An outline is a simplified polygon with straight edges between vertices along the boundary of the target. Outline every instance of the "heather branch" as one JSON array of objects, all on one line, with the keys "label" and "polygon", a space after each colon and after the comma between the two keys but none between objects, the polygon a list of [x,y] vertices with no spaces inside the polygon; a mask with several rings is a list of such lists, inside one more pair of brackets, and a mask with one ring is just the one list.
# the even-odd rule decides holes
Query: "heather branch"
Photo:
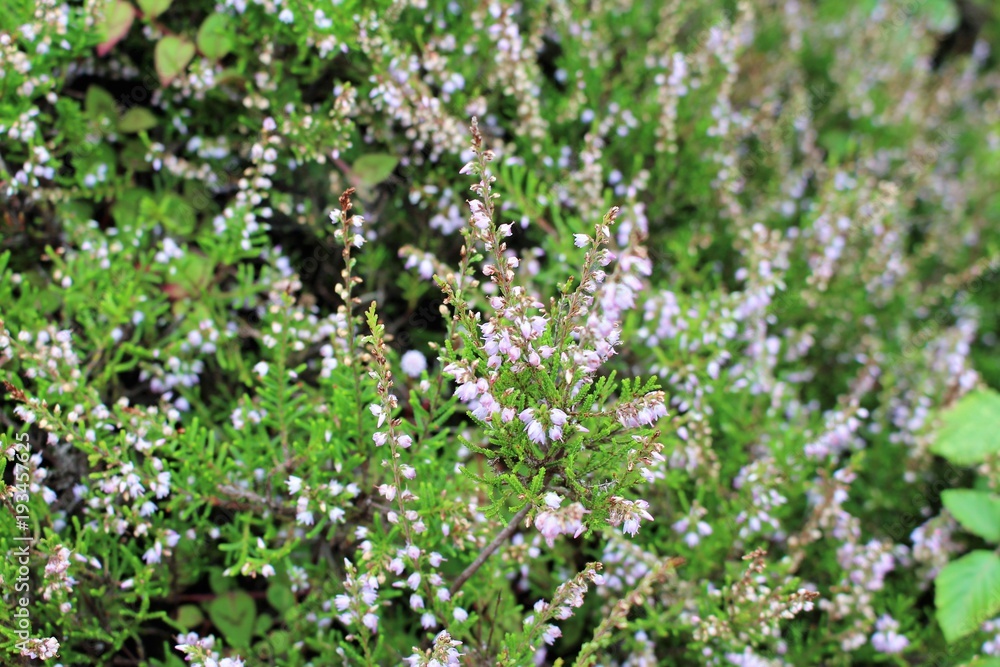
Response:
[{"label": "heather branch", "polygon": [[451,596],[453,597],[467,580],[472,577],[485,562],[493,552],[497,550],[503,542],[507,540],[516,529],[518,525],[527,515],[531,508],[530,503],[525,505],[511,520],[505,528],[501,530],[491,543],[484,548],[477,557],[458,577],[452,585],[450,589]]},{"label": "heather branch", "polygon": [[610,612],[595,631],[593,638],[583,646],[574,663],[573,667],[588,667],[594,664],[597,658],[596,652],[608,644],[612,637],[615,629],[622,629],[627,627],[628,615],[634,607],[640,607],[645,604],[648,597],[652,594],[654,585],[665,581],[669,576],[684,560],[678,557],[664,560],[659,563],[648,573],[644,577],[628,595],[618,601]]}]

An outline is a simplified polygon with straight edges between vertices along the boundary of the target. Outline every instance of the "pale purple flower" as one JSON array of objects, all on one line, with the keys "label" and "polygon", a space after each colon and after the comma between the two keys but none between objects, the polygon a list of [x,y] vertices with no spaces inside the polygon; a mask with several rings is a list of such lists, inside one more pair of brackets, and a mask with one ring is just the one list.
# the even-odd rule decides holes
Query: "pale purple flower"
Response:
[{"label": "pale purple flower", "polygon": [[414,350],[410,350],[403,354],[400,361],[401,367],[404,373],[409,376],[415,378],[419,377],[427,368],[427,362],[425,357],[421,352]]},{"label": "pale purple flower", "polygon": [[873,648],[881,653],[890,654],[894,654],[902,652],[910,643],[906,637],[897,633],[899,627],[899,623],[889,615],[882,615],[876,623],[876,628],[877,632],[871,637],[871,643]]},{"label": "pale purple flower", "polygon": [[546,626],[545,630],[543,631],[542,638],[546,644],[551,645],[555,642],[556,639],[562,636],[561,630],[556,626],[551,624]]},{"label": "pale purple flower", "polygon": [[377,632],[378,622],[378,618],[376,615],[369,612],[364,615],[362,619],[363,624],[370,629],[373,633]]},{"label": "pale purple flower", "polygon": [[474,200],[469,202],[468,202],[472,212],[471,221],[474,227],[482,230],[486,230],[489,227],[490,219],[482,202],[478,200]]}]

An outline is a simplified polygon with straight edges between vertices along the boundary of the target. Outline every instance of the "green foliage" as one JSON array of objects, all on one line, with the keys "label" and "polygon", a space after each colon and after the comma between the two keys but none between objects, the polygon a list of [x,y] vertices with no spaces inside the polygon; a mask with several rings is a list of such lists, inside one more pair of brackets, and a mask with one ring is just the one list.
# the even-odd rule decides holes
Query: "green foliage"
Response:
[{"label": "green foliage", "polygon": [[58,639],[58,655],[17,635],[20,565],[7,539],[0,632],[1,663],[29,664],[32,649],[63,665],[184,664],[312,665],[451,664],[601,664],[988,664],[985,646],[1000,646],[998,543],[1000,539],[1000,364],[995,334],[1000,326],[1000,108],[995,104],[998,23],[988,3],[939,0],[787,3],[690,1],[517,3],[116,0],[62,4],[11,0],[0,14],[0,381],[0,534],[27,537],[32,640]]},{"label": "green foliage", "polygon": [[984,550],[976,550],[946,565],[942,570],[935,581],[935,603],[937,607],[937,619],[948,642],[954,642],[977,630],[982,623],[1000,613],[1000,555]]},{"label": "green foliage", "polygon": [[1000,392],[989,389],[976,392],[965,397],[942,415],[942,426],[936,437],[932,450],[937,454],[958,465],[970,465],[980,463],[990,456],[1000,453]]}]

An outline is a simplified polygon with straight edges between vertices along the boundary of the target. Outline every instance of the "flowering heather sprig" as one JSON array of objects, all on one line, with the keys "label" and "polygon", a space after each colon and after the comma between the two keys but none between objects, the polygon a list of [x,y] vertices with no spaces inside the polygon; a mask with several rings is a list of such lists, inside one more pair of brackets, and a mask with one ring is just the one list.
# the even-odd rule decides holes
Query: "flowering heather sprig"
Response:
[{"label": "flowering heather sprig", "polygon": [[631,402],[620,405],[616,408],[616,416],[619,422],[626,428],[637,428],[641,426],[649,426],[654,424],[661,418],[667,416],[667,410],[665,404],[665,394],[661,391],[656,391],[641,397]]},{"label": "flowering heather sprig", "polygon": [[898,633],[900,627],[898,622],[889,615],[882,615],[876,622],[876,631],[872,636],[870,640],[873,648],[880,653],[889,654],[894,654],[901,653],[909,645],[909,641],[905,636]]},{"label": "flowering heather sprig", "polygon": [[413,654],[402,661],[411,667],[457,667],[462,664],[459,658],[463,655],[456,647],[461,646],[462,642],[453,639],[447,631],[442,631],[435,637],[433,647],[421,652],[418,647],[413,647]]},{"label": "flowering heather sprig", "polygon": [[581,503],[575,502],[565,507],[560,507],[562,500],[557,494],[550,492],[545,496],[545,509],[537,513],[533,522],[549,547],[553,547],[555,538],[561,534],[569,535],[573,538],[579,537],[586,529],[582,521],[584,515],[588,513]]},{"label": "flowering heather sprig", "polygon": [[35,660],[47,660],[58,656],[60,647],[60,642],[53,637],[43,639],[35,638],[28,638],[19,652],[21,656]]},{"label": "flowering heather sprig", "polygon": [[385,424],[385,430],[376,431],[372,438],[377,447],[389,445],[390,457],[382,460],[382,466],[390,468],[392,475],[392,483],[378,485],[378,492],[391,502],[396,500],[398,513],[390,511],[388,515],[389,523],[401,523],[408,548],[414,545],[414,535],[426,531],[426,527],[415,511],[406,509],[406,503],[418,499],[407,487],[407,481],[416,478],[416,468],[400,463],[400,450],[410,448],[413,443],[412,437],[400,432],[401,420],[391,416],[398,406],[398,399],[391,391],[393,385],[391,367],[385,355],[384,326],[379,323],[373,302],[366,315],[371,334],[368,339],[370,353],[373,360],[369,374],[376,383],[376,391],[380,401],[370,406],[370,411],[378,418],[377,428],[381,429]]},{"label": "flowering heather sprig", "polygon": [[[476,123],[472,125],[474,159],[461,170],[480,179],[471,187],[481,198],[470,202],[471,215],[466,237],[483,245],[493,260],[483,269],[496,289],[488,304],[494,309],[488,320],[453,298],[454,286],[442,284],[464,330],[463,348],[450,348],[443,371],[457,381],[456,397],[469,406],[471,416],[485,425],[498,449],[473,446],[474,451],[490,455],[499,482],[511,484],[521,500],[529,498],[542,510],[535,515],[535,525],[549,544],[560,534],[579,536],[586,528],[586,516],[612,517],[613,525],[623,524],[634,536],[641,518],[651,518],[641,501],[628,509],[614,510],[611,504],[597,514],[587,501],[606,503],[615,483],[600,485],[600,480],[576,478],[576,471],[551,465],[564,459],[562,452],[580,451],[610,464],[624,448],[629,479],[652,478],[649,466],[662,459],[656,433],[644,431],[666,415],[665,394],[625,382],[614,408],[601,409],[612,400],[613,385],[605,380],[594,382],[597,371],[614,352],[622,308],[602,307],[596,320],[590,310],[613,255],[605,247],[611,240],[610,227],[619,211],[614,207],[596,227],[594,239],[578,233],[575,244],[588,247],[579,285],[573,290],[568,282],[559,301],[549,307],[515,283],[517,257],[508,252],[503,238],[511,234],[510,225],[497,225],[490,151],[486,150]],[[592,428],[602,432],[599,440],[587,440]],[[594,465],[590,474],[607,474],[611,471]],[[549,484],[562,485],[565,490],[556,495]],[[570,502],[560,507],[563,498]]]},{"label": "flowering heather sprig", "polygon": [[191,667],[244,667],[244,660],[240,657],[232,657],[220,658],[220,653],[214,650],[215,638],[213,634],[201,638],[197,633],[190,632],[176,636],[178,643],[175,648],[185,655],[185,661],[191,663]]},{"label": "flowering heather sprig", "polygon": [[339,619],[345,626],[356,629],[357,635],[348,635],[347,639],[358,639],[365,654],[370,660],[372,636],[378,632],[379,624],[379,611],[378,596],[379,582],[377,577],[369,573],[359,573],[355,565],[345,558],[344,562],[345,568],[344,593],[337,595],[334,600],[334,605],[339,615]]},{"label": "flowering heather sprig", "polygon": [[742,576],[727,588],[715,594],[722,599],[723,605],[718,611],[703,617],[695,616],[691,619],[696,625],[693,635],[695,641],[706,643],[706,655],[713,654],[717,648],[728,652],[737,651],[780,638],[779,622],[793,618],[800,613],[812,610],[820,593],[802,588],[784,594],[781,588],[787,588],[790,583],[786,580],[773,589],[764,573],[766,568],[765,556],[767,552],[759,548],[742,557],[748,564]]},{"label": "flowering heather sprig", "polygon": [[599,573],[602,568],[601,562],[587,563],[583,570],[557,588],[550,603],[539,599],[534,606],[534,613],[524,619],[525,632],[517,646],[508,645],[499,655],[496,665],[509,667],[522,664],[519,660],[529,654],[536,655],[538,651],[545,651],[544,646],[538,644],[539,640],[545,645],[551,645],[563,634],[558,626],[549,622],[553,620],[564,620],[574,615],[574,609],[581,607],[584,601],[584,595],[589,591],[588,582],[600,587],[604,582],[604,577]]},{"label": "flowering heather sprig", "polygon": [[[676,575],[676,568],[683,564],[683,558],[659,559],[653,566],[631,590],[614,604],[595,631],[592,639],[583,645],[574,664],[580,667],[589,667],[597,662],[600,650],[608,644],[614,635],[614,631],[624,629],[628,626],[628,617],[634,608],[644,606],[653,595],[655,587]],[[601,584],[605,583],[602,577]]]},{"label": "flowering heather sprig", "polygon": [[624,533],[633,536],[638,532],[641,520],[653,520],[652,516],[648,511],[649,503],[644,500],[631,501],[619,496],[613,496],[609,499],[610,505],[610,523],[614,526],[621,525]]}]

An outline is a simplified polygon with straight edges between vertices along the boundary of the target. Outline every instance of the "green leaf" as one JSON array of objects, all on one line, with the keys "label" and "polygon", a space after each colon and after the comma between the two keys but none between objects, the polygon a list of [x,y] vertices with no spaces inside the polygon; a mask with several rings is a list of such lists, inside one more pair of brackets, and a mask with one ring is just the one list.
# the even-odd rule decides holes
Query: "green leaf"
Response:
[{"label": "green leaf", "polygon": [[151,197],[142,199],[138,208],[138,212],[141,217],[151,223],[161,223],[170,233],[180,236],[190,235],[195,229],[197,222],[197,213],[190,203],[175,193],[167,191],[158,201]]},{"label": "green leaf", "polygon": [[223,575],[224,569],[216,567],[211,569],[209,573],[209,584],[212,591],[217,594],[221,594],[230,590],[234,587],[235,581],[231,578]]},{"label": "green leaf", "polygon": [[263,613],[258,616],[254,625],[253,634],[257,636],[264,636],[268,629],[272,627],[273,623],[273,619],[268,613]]},{"label": "green leaf", "polygon": [[972,392],[964,397],[942,415],[943,423],[935,441],[931,447],[931,451],[958,465],[973,465],[983,462],[988,455],[1000,452],[1000,394],[993,390],[988,389]]},{"label": "green leaf", "polygon": [[267,638],[266,641],[271,650],[271,655],[276,656],[281,656],[287,652],[291,645],[290,636],[288,632],[279,630],[271,633]]},{"label": "green leaf", "polygon": [[229,53],[233,48],[235,41],[228,17],[222,14],[211,14],[202,24],[197,35],[197,45],[200,52],[206,57],[212,60],[219,60]]},{"label": "green leaf", "polygon": [[935,581],[935,603],[937,610],[936,616],[947,642],[951,643],[977,630],[981,624],[1000,612],[1000,556],[986,550],[976,550],[944,566]]},{"label": "green leaf", "polygon": [[173,36],[168,36],[161,39],[156,45],[154,52],[155,67],[163,86],[167,86],[175,78],[182,73],[195,55],[195,46],[189,41],[181,37]]},{"label": "green leaf", "polygon": [[374,186],[386,180],[392,173],[400,160],[396,156],[382,153],[366,154],[357,159],[353,165],[352,170],[357,178],[361,180],[363,185]]},{"label": "green leaf", "polygon": [[95,85],[88,86],[85,96],[84,105],[85,114],[90,120],[98,121],[104,117],[108,117],[114,120],[118,117],[117,105],[112,95],[106,90]]},{"label": "green leaf", "polygon": [[151,171],[151,166],[146,159],[147,151],[145,144],[141,141],[137,139],[129,139],[120,151],[121,164],[128,169],[135,172],[146,172]]},{"label": "green leaf", "polygon": [[204,620],[204,616],[200,608],[196,605],[187,604],[178,607],[177,614],[177,622],[181,625],[189,630],[201,624]]},{"label": "green leaf", "polygon": [[162,14],[170,7],[172,0],[138,0],[138,3],[146,18],[153,19]]},{"label": "green leaf", "polygon": [[996,543],[1000,542],[1000,496],[988,492],[968,489],[953,489],[942,492],[942,499],[945,506],[962,526],[970,532],[977,535],[990,542]]},{"label": "green leaf", "polygon": [[273,583],[268,587],[266,596],[269,603],[279,612],[283,612],[295,605],[296,599],[294,594],[287,585],[279,583]]},{"label": "green leaf", "polygon": [[936,33],[942,33],[951,32],[959,22],[960,17],[955,3],[945,0],[926,0],[922,9],[928,23],[928,27]]},{"label": "green leaf", "polygon": [[207,610],[212,623],[224,634],[228,644],[237,648],[243,648],[249,646],[252,638],[254,624],[257,614],[255,602],[249,594],[243,591],[231,591],[216,598],[208,605]]},{"label": "green leaf", "polygon": [[119,123],[119,131],[126,133],[135,133],[153,128],[157,125],[157,118],[148,108],[142,107],[133,107],[124,113]]},{"label": "green leaf", "polygon": [[98,56],[104,56],[127,34],[135,17],[135,9],[130,3],[123,0],[113,0],[107,4],[103,21],[98,27],[101,42],[96,48]]}]

